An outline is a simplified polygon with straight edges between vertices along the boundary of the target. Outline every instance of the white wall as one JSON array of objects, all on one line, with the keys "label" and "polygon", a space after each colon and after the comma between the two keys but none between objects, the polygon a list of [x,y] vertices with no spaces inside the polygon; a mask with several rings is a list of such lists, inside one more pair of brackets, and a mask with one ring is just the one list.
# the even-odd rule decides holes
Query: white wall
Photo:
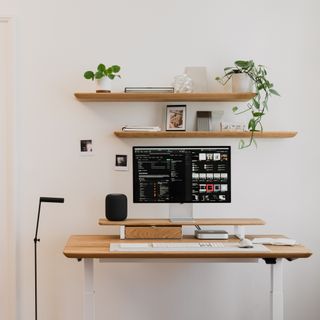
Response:
[{"label": "white wall", "polygon": [[[64,205],[43,205],[40,227],[39,264],[39,319],[81,319],[82,293],[82,264],[64,257],[62,251],[69,234],[107,233],[107,229],[97,226],[97,219],[104,216],[104,198],[107,193],[122,192],[129,196],[129,217],[167,217],[167,206],[132,204],[132,172],[113,172],[114,153],[130,153],[133,145],[166,145],[227,144],[232,146],[233,204],[198,207],[198,214],[203,217],[259,217],[267,221],[268,225],[251,231],[284,233],[304,243],[316,253],[312,258],[285,264],[285,319],[318,320],[320,286],[319,275],[318,199],[319,155],[317,133],[320,114],[317,95],[320,51],[318,14],[320,6],[318,1],[235,1],[189,1],[175,0],[149,1],[145,0],[127,1],[42,1],[30,0],[16,2],[17,24],[18,115],[16,127],[19,151],[19,206],[17,232],[18,247],[17,306],[18,320],[33,319],[33,237],[39,196],[63,196],[66,200]],[[269,67],[269,73],[282,97],[270,101],[270,113],[265,122],[265,130],[297,130],[300,134],[295,139],[259,141],[258,150],[237,150],[237,140],[129,140],[120,140],[111,133],[125,124],[161,125],[165,103],[82,103],[74,99],[73,92],[94,90],[93,84],[82,79],[82,72],[102,62],[122,65],[122,79],[113,84],[118,91],[127,85],[166,85],[171,83],[174,76],[182,73],[185,66],[196,65],[207,66],[211,79],[222,72],[223,68],[239,58],[250,58]],[[193,319],[197,316],[230,319],[268,319],[269,268],[260,262],[256,265],[213,265],[177,264],[155,265],[131,264],[97,265],[96,286],[97,319]],[[225,110],[226,119],[230,119],[231,103],[189,103],[189,128],[196,110]],[[79,142],[81,138],[93,138],[95,156],[79,157]],[[219,90],[212,80],[210,86]]]},{"label": "white wall", "polygon": [[15,175],[14,172],[14,141],[15,137],[14,118],[14,114],[13,71],[14,49],[13,51],[14,39],[14,27],[11,18],[0,15],[0,91],[0,187],[0,271],[1,269],[0,278],[0,319],[4,318],[9,319],[14,318],[15,302],[15,250],[16,238],[15,225],[14,194]]}]

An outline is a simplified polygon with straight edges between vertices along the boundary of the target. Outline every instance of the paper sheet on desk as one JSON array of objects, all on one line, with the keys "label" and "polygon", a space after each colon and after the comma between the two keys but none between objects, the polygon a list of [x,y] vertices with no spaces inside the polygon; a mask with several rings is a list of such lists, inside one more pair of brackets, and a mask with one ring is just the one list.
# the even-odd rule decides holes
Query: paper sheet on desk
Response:
[{"label": "paper sheet on desk", "polygon": [[296,244],[296,240],[292,239],[284,238],[255,238],[251,241],[255,244],[274,245],[281,245],[292,246]]}]

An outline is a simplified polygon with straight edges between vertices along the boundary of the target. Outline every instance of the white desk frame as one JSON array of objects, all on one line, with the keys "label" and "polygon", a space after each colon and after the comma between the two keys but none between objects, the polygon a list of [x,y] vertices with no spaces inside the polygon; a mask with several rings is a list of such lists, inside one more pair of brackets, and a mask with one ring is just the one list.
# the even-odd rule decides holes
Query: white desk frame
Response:
[{"label": "white desk frame", "polygon": [[[283,257],[275,260],[275,264],[270,264],[271,268],[271,275],[270,282],[271,286],[270,295],[270,320],[284,320],[283,303],[284,303],[283,294]],[[209,258],[201,258],[197,259],[195,258],[163,259],[141,258],[132,258],[128,259],[122,258],[117,258],[115,259],[100,259],[100,262],[105,263],[112,263],[114,262],[119,263],[123,262],[126,263],[130,262],[131,263],[135,262],[144,263],[184,263],[188,262],[207,263],[257,263],[260,259],[250,258],[246,259],[236,258],[227,259]],[[84,313],[84,320],[95,320],[95,302],[94,279],[94,258],[84,258]]]}]

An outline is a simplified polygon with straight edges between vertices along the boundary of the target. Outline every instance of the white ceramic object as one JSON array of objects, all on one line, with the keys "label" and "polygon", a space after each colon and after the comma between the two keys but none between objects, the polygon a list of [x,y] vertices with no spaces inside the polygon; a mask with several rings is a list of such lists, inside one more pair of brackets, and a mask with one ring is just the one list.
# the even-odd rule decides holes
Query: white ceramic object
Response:
[{"label": "white ceramic object", "polygon": [[251,78],[245,73],[237,73],[232,75],[232,92],[242,93],[245,92],[252,92],[253,90],[253,82]]},{"label": "white ceramic object", "polygon": [[183,92],[190,93],[193,91],[193,85],[192,80],[187,74],[183,74],[174,77],[173,88],[174,86],[174,92],[179,93]]},{"label": "white ceramic object", "polygon": [[96,79],[96,92],[111,92],[111,79],[105,76],[106,77],[104,77],[100,79]]}]

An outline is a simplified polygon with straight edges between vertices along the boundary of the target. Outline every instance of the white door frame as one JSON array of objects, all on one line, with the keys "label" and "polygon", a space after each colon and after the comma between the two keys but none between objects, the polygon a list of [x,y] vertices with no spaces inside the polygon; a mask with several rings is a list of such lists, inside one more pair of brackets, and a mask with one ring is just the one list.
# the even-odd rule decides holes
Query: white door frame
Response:
[{"label": "white door frame", "polygon": [[16,141],[16,131],[15,84],[15,24],[13,16],[4,16],[0,14],[0,28],[4,27],[5,33],[5,44],[0,44],[0,50],[5,50],[3,55],[6,66],[5,70],[0,70],[0,72],[5,73],[4,77],[5,89],[1,92],[4,92],[4,105],[0,108],[3,128],[0,137],[2,162],[0,164],[1,182],[1,186],[3,193],[0,197],[1,202],[0,217],[2,221],[0,221],[0,230],[5,234],[1,237],[0,250],[1,254],[0,269],[4,274],[1,279],[4,283],[0,284],[0,319],[12,320],[16,319],[16,225],[16,183],[17,179],[16,162],[16,151],[17,146]]}]

